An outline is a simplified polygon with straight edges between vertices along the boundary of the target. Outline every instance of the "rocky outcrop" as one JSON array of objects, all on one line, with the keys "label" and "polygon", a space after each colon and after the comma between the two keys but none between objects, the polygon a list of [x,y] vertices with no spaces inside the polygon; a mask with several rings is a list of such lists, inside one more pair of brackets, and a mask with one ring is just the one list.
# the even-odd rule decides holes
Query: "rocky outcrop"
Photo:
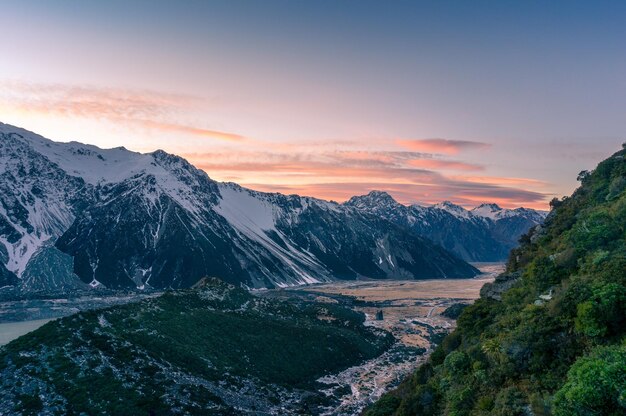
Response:
[{"label": "rocky outcrop", "polygon": [[503,273],[496,277],[494,282],[485,284],[480,291],[480,296],[483,298],[489,298],[497,300],[501,300],[503,293],[512,287],[520,280],[521,276],[521,272],[515,272],[511,273]]}]

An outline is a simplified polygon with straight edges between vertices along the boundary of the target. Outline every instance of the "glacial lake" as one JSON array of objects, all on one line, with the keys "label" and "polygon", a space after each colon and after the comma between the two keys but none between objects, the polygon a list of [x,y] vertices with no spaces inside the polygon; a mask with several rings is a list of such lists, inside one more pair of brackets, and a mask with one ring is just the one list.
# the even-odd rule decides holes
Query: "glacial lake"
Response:
[{"label": "glacial lake", "polygon": [[18,322],[0,323],[0,346],[4,345],[15,339],[36,329],[54,319],[40,319],[36,320]]}]

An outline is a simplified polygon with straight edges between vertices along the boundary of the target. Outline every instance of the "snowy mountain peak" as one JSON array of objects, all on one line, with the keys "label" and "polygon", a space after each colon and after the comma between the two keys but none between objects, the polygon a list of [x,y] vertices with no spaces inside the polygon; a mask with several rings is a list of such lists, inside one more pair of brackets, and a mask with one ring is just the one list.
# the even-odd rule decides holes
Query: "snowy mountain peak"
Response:
[{"label": "snowy mountain peak", "polygon": [[502,214],[507,212],[509,210],[503,210],[501,207],[494,203],[486,203],[478,206],[474,208],[470,211],[473,215],[479,217],[495,219],[501,217]]},{"label": "snowy mountain peak", "polygon": [[193,190],[206,186],[208,182],[212,182],[206,173],[194,167],[184,159],[161,150],[145,154],[131,151],[121,146],[116,148],[106,149],[73,141],[67,143],[55,142],[23,129],[5,124],[0,124],[0,134],[8,135],[25,145],[54,164],[68,175],[79,179],[92,186],[107,186],[119,184],[126,181],[135,181],[142,176],[153,178],[154,185],[160,193],[165,193],[190,211],[197,212],[199,208],[194,201]]},{"label": "snowy mountain peak", "polygon": [[157,179],[186,170],[200,172],[183,159],[160,150],[144,154],[127,150],[123,146],[107,149],[103,149],[93,145],[84,144],[74,141],[65,143],[52,141],[32,132],[16,127],[0,123],[0,134],[8,135],[26,145],[39,154],[45,157],[69,175],[83,179],[87,183],[93,185],[112,183],[118,183],[141,174],[153,174]]},{"label": "snowy mountain peak", "polygon": [[384,191],[375,190],[371,190],[367,195],[368,197],[372,198],[388,200],[395,201],[393,197],[388,193]]},{"label": "snowy mountain peak", "polygon": [[381,208],[393,206],[398,205],[398,203],[389,193],[382,191],[374,190],[365,195],[355,196],[351,198],[345,204],[359,209],[376,207]]},{"label": "snowy mountain peak", "polygon": [[523,207],[512,209],[505,209],[500,207],[496,204],[490,203],[492,204],[482,204],[470,211],[473,216],[481,218],[487,218],[496,221],[501,219],[517,217],[522,217],[537,223],[542,222],[547,214],[545,211],[539,211]]},{"label": "snowy mountain peak", "polygon": [[515,247],[520,236],[533,226],[542,223],[547,213],[526,208],[504,209],[495,204],[484,204],[469,211],[449,201],[445,201],[435,205],[423,206],[417,204],[406,206],[399,203],[392,205],[385,205],[366,195],[352,198],[348,203],[363,211],[379,216],[429,239],[452,251],[461,258],[468,261],[502,261],[506,258],[511,248]]},{"label": "snowy mountain peak", "polygon": [[547,216],[549,212],[547,211],[530,209],[528,208],[520,207],[509,211],[515,216],[520,216],[528,218],[539,223],[543,221]]},{"label": "snowy mountain peak", "polygon": [[450,201],[444,201],[440,203],[433,205],[433,208],[443,210],[457,217],[466,218],[470,218],[470,212],[461,206],[455,204]]},{"label": "snowy mountain peak", "polygon": [[499,211],[503,209],[497,204],[495,203],[484,203],[474,208],[473,211],[475,210],[482,209],[488,209],[492,211]]}]

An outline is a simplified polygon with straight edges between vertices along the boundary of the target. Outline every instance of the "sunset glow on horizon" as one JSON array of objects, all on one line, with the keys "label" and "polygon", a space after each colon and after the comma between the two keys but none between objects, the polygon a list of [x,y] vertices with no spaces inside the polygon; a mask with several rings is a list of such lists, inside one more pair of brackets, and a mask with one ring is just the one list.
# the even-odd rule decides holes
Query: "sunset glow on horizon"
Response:
[{"label": "sunset glow on horizon", "polygon": [[617,39],[626,39],[626,5],[609,1],[597,7],[569,1],[566,8],[538,3],[492,2],[361,2],[357,6],[342,2],[249,2],[244,10],[238,1],[173,3],[138,1],[113,3],[55,1],[32,4],[9,1],[1,5],[0,22],[6,35],[0,42],[0,122],[16,125],[58,141],[75,140],[103,147],[122,147],[146,153],[160,148],[184,157],[215,180],[232,181],[261,191],[292,193],[339,201],[374,190],[385,190],[402,203],[432,204],[447,200],[469,208],[490,201],[502,206],[547,209],[550,199],[572,193],[580,167],[589,168],[618,149],[626,136],[626,51]]}]

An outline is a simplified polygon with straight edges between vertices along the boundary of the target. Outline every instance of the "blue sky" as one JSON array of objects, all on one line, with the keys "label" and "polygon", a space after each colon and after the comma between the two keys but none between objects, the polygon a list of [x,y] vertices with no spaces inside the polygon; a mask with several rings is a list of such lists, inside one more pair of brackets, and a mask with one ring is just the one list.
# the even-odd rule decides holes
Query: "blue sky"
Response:
[{"label": "blue sky", "polygon": [[[0,121],[19,125],[60,141],[74,139],[107,147],[123,145],[142,152],[160,148],[183,155],[217,179],[236,181],[259,189],[301,193],[340,200],[371,189],[386,189],[403,202],[433,203],[445,198],[469,206],[492,199],[506,206],[526,205],[544,208],[552,196],[572,193],[577,171],[590,168],[626,141],[626,2],[440,1],[421,2],[275,1],[230,1],[219,2],[97,1],[0,1],[0,24],[4,33],[0,42]],[[446,143],[479,142],[483,147],[457,147],[452,153]]]}]

